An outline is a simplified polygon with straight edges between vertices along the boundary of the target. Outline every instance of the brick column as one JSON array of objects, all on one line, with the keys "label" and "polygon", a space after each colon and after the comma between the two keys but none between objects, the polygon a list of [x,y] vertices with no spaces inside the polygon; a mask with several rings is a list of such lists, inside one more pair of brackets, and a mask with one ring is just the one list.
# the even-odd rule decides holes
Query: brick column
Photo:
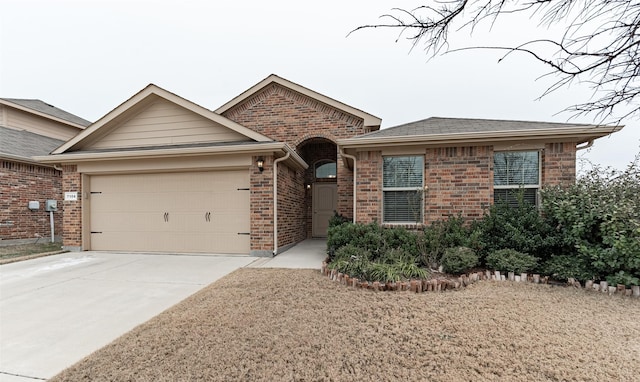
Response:
[{"label": "brick column", "polygon": [[273,236],[274,222],[273,205],[273,156],[264,156],[264,171],[260,172],[257,167],[256,163],[258,156],[252,158],[252,165],[250,169],[250,194],[251,232],[250,241],[251,245],[250,252],[251,256],[272,256],[274,247]]},{"label": "brick column", "polygon": [[63,247],[68,250],[77,251],[82,250],[82,189],[81,174],[77,172],[77,166],[73,165],[65,165],[63,168],[63,177],[62,184],[63,192],[78,192],[78,201],[63,201]]}]

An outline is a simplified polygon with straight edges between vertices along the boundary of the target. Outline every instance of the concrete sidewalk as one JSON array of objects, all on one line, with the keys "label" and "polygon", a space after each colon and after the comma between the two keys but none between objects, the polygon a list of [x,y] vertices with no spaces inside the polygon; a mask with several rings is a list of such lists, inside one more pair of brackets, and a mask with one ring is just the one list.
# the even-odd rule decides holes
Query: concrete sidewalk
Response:
[{"label": "concrete sidewalk", "polygon": [[326,259],[326,239],[308,239],[301,242],[282,253],[272,258],[261,258],[246,266],[252,268],[283,268],[306,269],[321,269],[322,262]]}]

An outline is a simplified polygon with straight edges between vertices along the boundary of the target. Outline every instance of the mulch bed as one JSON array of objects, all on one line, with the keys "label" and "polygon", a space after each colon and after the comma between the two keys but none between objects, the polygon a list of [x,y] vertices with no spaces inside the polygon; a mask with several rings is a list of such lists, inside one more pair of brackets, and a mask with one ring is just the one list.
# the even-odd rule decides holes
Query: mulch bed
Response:
[{"label": "mulch bed", "polygon": [[258,269],[245,268],[232,273],[123,336],[55,377],[51,381],[389,381],[454,381],[465,380],[484,381],[507,380],[568,381],[637,380],[640,370],[640,300],[585,292],[577,289],[525,283],[482,281],[460,290],[437,293],[376,292],[345,287],[312,270]]}]

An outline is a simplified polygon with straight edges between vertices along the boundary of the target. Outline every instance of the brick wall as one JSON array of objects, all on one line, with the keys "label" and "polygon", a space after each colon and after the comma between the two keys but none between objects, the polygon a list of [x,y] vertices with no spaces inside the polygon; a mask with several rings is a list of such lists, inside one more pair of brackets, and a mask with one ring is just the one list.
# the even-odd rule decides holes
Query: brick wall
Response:
[{"label": "brick wall", "polygon": [[427,223],[444,219],[451,215],[461,214],[465,218],[473,219],[480,218],[483,213],[483,208],[488,207],[492,200],[493,178],[492,172],[493,162],[493,150],[491,146],[473,146],[467,147],[432,148],[426,150],[425,163],[425,179],[424,183],[427,188],[424,193],[425,215],[423,220]]},{"label": "brick wall", "polygon": [[357,214],[356,221],[362,223],[369,223],[375,221],[382,222],[382,156],[381,151],[372,151],[368,152],[359,152],[357,155],[357,174],[356,185],[357,189],[356,196],[356,205]]},{"label": "brick wall", "polygon": [[80,249],[82,246],[82,191],[81,174],[77,172],[77,166],[73,165],[65,165],[63,168],[63,174],[62,187],[64,192],[78,192],[78,201],[63,201],[64,216],[63,219],[64,228],[63,241],[63,246],[66,247]]},{"label": "brick wall", "polygon": [[285,246],[297,243],[303,240],[308,236],[305,228],[306,222],[305,205],[299,202],[305,198],[304,177],[303,172],[294,170],[286,166],[281,161],[278,165],[278,247],[281,248]]},{"label": "brick wall", "polygon": [[[464,146],[463,147],[427,148],[425,154],[425,162],[424,183],[426,187],[424,194],[424,223],[429,223],[459,214],[468,219],[476,219],[482,217],[484,211],[493,201],[493,146]],[[357,167],[357,196],[358,222],[366,223],[376,221],[382,222],[382,155],[380,151],[358,152]],[[542,154],[542,185],[569,185],[575,182],[576,170],[576,151],[574,142],[547,144]]]},{"label": "brick wall", "polygon": [[252,162],[253,164],[250,169],[250,192],[251,234],[251,250],[253,254],[264,256],[273,251],[273,220],[274,216],[273,211],[273,156],[262,157],[264,160],[264,171],[260,172],[257,167],[256,162],[259,157],[253,157]]},{"label": "brick wall", "polygon": [[[352,173],[337,156],[335,143],[337,139],[346,138],[365,133],[364,120],[348,114],[277,84],[273,83],[227,111],[222,115],[240,124],[275,140],[287,143],[301,155],[304,148],[309,143],[313,143],[317,137],[334,144],[330,158],[337,159],[338,212],[351,218],[352,212]],[[272,232],[256,227],[252,234],[252,249],[264,248],[266,242],[272,242]],[[311,206],[310,193],[296,194],[298,204],[304,206],[306,232],[310,236],[311,228],[309,213]],[[264,237],[254,237],[259,231],[263,232]],[[309,158],[304,158],[309,165],[314,166]],[[261,202],[262,208],[267,208],[267,202]],[[265,217],[260,217],[262,223],[268,223]],[[252,200],[252,212],[254,207]]]},{"label": "brick wall", "polygon": [[564,143],[550,143],[545,145],[545,149],[542,154],[542,185],[553,185],[566,186],[575,183],[576,173],[576,142],[566,142]]},{"label": "brick wall", "polygon": [[[50,239],[50,222],[49,213],[44,210],[46,200],[51,199],[58,201],[58,211],[54,213],[54,227],[56,236],[61,235],[63,230],[62,219],[62,193],[61,189],[62,173],[52,168],[18,162],[1,160],[0,165],[0,239],[6,240],[35,238],[39,236]],[[41,208],[37,211],[28,210],[28,201],[38,201]],[[46,242],[46,239],[40,239],[40,242]]]},{"label": "brick wall", "polygon": [[345,113],[308,97],[277,84],[270,84],[258,93],[223,113],[224,116],[251,129],[275,140],[288,143],[291,147],[296,148],[298,144],[310,138],[317,137],[324,137],[334,142],[338,139],[351,137],[364,133],[363,120]]}]

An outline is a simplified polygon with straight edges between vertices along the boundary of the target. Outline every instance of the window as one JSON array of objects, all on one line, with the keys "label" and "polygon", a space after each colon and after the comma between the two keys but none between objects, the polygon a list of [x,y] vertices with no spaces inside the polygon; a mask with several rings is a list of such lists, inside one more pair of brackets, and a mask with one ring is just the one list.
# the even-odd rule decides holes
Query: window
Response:
[{"label": "window", "polygon": [[329,178],[331,179],[336,178],[336,163],[332,161],[323,160],[325,161],[320,161],[315,164],[315,179],[324,179]]},{"label": "window", "polygon": [[538,151],[527,151],[523,152],[496,152],[494,155],[494,204],[501,201],[507,203],[512,206],[517,206],[519,197],[521,193],[525,202],[537,204],[538,194],[538,190],[540,186],[540,156]]},{"label": "window", "polygon": [[383,222],[402,223],[409,223],[422,222],[422,191],[423,187],[424,159],[422,156],[389,156],[383,158]]}]

